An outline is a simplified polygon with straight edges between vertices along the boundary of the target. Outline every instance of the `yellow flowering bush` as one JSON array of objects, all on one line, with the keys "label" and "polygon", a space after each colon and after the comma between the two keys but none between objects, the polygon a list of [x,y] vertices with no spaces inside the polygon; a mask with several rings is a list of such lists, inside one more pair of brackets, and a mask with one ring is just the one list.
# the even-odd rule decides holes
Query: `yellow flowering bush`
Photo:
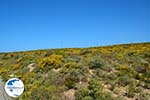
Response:
[{"label": "yellow flowering bush", "polygon": [[58,69],[56,68],[60,68],[63,60],[63,57],[60,55],[59,55],[54,54],[50,56],[45,58],[40,59],[39,63],[38,64],[40,68],[43,68],[47,66],[53,66],[51,67]]}]

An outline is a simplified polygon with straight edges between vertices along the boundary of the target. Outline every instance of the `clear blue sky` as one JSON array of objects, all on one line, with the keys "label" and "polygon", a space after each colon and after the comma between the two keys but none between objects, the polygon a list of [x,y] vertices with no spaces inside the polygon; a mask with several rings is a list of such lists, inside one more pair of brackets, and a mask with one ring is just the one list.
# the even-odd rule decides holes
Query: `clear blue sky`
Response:
[{"label": "clear blue sky", "polygon": [[150,42],[150,0],[0,0],[0,52],[15,51],[29,50],[51,48],[56,48],[85,47],[106,45],[127,43],[140,42]]}]

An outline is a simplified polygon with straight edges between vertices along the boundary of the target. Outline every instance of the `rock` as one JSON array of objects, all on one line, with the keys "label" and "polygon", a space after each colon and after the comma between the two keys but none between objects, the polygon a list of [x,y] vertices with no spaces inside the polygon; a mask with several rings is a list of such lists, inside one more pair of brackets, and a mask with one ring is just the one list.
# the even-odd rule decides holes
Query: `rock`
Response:
[{"label": "rock", "polygon": [[139,73],[145,73],[146,72],[146,68],[141,66],[138,66],[138,68],[137,66],[135,70]]},{"label": "rock", "polygon": [[30,72],[33,71],[36,66],[37,66],[36,63],[32,63],[28,65],[29,70]]},{"label": "rock", "polygon": [[126,88],[122,87],[117,87],[114,89],[114,93],[118,95],[122,96],[126,95]]},{"label": "rock", "polygon": [[73,89],[71,89],[65,92],[64,93],[63,100],[75,100],[75,95],[74,97],[75,93],[75,90]]}]

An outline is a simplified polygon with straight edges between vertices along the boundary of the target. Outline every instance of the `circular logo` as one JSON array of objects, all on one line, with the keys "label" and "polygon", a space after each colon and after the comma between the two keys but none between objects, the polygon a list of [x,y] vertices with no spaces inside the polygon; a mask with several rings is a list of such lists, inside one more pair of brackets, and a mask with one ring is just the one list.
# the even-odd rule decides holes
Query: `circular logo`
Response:
[{"label": "circular logo", "polygon": [[12,97],[17,97],[21,95],[23,93],[24,89],[24,85],[22,81],[20,79],[16,78],[12,78],[8,80],[5,85],[5,90],[8,95]]}]

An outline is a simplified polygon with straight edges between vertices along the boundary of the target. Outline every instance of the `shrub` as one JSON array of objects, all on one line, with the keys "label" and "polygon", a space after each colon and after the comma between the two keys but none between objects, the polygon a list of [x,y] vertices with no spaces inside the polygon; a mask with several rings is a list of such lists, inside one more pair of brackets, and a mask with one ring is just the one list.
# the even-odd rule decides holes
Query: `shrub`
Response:
[{"label": "shrub", "polygon": [[80,55],[84,55],[89,54],[93,51],[86,50],[82,50],[80,53]]},{"label": "shrub", "polygon": [[104,88],[101,82],[99,81],[93,80],[89,82],[89,87],[90,93],[89,93],[91,97],[95,100],[110,100],[112,98],[111,93],[107,92],[104,91]]},{"label": "shrub", "polygon": [[149,100],[150,98],[150,94],[148,93],[144,93],[139,95],[139,100]]},{"label": "shrub", "polygon": [[44,68],[49,66],[50,67],[51,66],[50,70],[52,68],[56,68],[56,69],[61,67],[63,58],[62,56],[53,54],[54,55],[52,55],[49,57],[44,58],[40,59],[39,63],[38,64],[40,68]]},{"label": "shrub", "polygon": [[7,54],[8,58],[11,58],[15,56],[16,55],[12,53],[8,53],[10,54]]},{"label": "shrub", "polygon": [[80,66],[80,64],[75,62],[68,62],[64,64],[64,67],[69,68],[79,68]]},{"label": "shrub", "polygon": [[0,67],[0,74],[6,73],[5,74],[8,72],[8,69],[4,67]]},{"label": "shrub", "polygon": [[45,53],[44,57],[48,57],[52,55],[54,53],[50,50],[49,50]]},{"label": "shrub", "polygon": [[65,86],[66,86],[70,89],[75,87],[75,83],[79,82],[80,77],[80,73],[78,69],[71,69],[67,74],[66,76],[65,74]]},{"label": "shrub", "polygon": [[[91,97],[89,96],[89,91],[88,88],[85,87],[83,87],[77,90],[77,91],[75,92],[75,98],[76,100],[83,100],[84,99],[84,100],[89,100],[89,99],[87,99],[87,97]],[[85,98],[86,97],[86,98]]]},{"label": "shrub", "polygon": [[145,52],[144,55],[145,58],[150,58],[150,53],[149,52]]},{"label": "shrub", "polygon": [[85,97],[84,96],[82,100],[94,100],[92,97],[88,96]]},{"label": "shrub", "polygon": [[[46,87],[42,86],[44,87],[40,87],[33,90],[32,91],[30,96],[30,100],[60,100],[60,96],[58,95],[61,95],[57,93],[58,88],[56,86],[52,86]],[[38,95],[35,95],[36,94]]]},{"label": "shrub", "polygon": [[101,68],[103,65],[102,61],[100,59],[96,58],[96,59],[90,61],[89,66],[90,69],[97,68]]},{"label": "shrub", "polygon": [[144,87],[144,88],[149,89],[150,89],[150,83],[146,83]]},{"label": "shrub", "polygon": [[117,79],[117,75],[116,75],[113,73],[109,73],[105,76],[110,80],[116,80]]},{"label": "shrub", "polygon": [[13,70],[15,70],[21,67],[20,63],[16,63],[18,64],[13,64],[12,67]]},{"label": "shrub", "polygon": [[65,80],[65,86],[69,89],[71,89],[75,87],[75,83],[74,80],[68,78],[68,79]]},{"label": "shrub", "polygon": [[8,58],[7,54],[6,53],[2,55],[1,59],[3,60],[7,60]]},{"label": "shrub", "polygon": [[22,58],[18,58],[17,61],[17,63],[20,63],[23,59]]},{"label": "shrub", "polygon": [[120,76],[118,80],[119,85],[123,86],[127,86],[130,82],[130,79],[128,75],[124,75],[126,76]]},{"label": "shrub", "polygon": [[127,92],[128,97],[132,97],[132,99],[135,95],[136,89],[136,84],[134,80],[131,80],[131,81],[128,87],[128,92],[127,90],[128,94]]}]

